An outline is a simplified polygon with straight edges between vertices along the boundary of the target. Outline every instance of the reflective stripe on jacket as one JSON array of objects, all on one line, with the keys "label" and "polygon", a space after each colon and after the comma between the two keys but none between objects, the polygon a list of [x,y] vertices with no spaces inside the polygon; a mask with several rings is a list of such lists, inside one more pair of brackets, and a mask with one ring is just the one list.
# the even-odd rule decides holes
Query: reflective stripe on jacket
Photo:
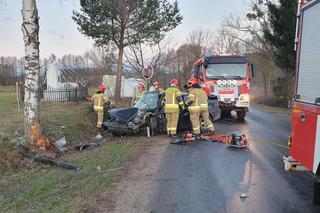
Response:
[{"label": "reflective stripe on jacket", "polygon": [[200,89],[198,89],[197,94],[198,92],[199,102],[201,110],[205,110],[208,109],[208,97],[204,90]]},{"label": "reflective stripe on jacket", "polygon": [[166,112],[171,111],[175,111],[179,110],[179,105],[182,106],[183,104],[183,102],[181,98],[181,91],[175,87],[169,87],[165,92],[165,103],[164,101],[165,106],[165,110]]},{"label": "reflective stripe on jacket", "polygon": [[93,98],[94,110],[97,111],[103,111],[103,109],[104,103],[108,101],[109,100],[106,94],[102,93],[95,93],[92,98]]},{"label": "reflective stripe on jacket", "polygon": [[198,94],[199,92],[197,88],[190,88],[189,90],[188,88],[188,93],[189,93],[186,101],[185,101],[188,106],[188,110],[191,111],[200,111],[199,96]]}]

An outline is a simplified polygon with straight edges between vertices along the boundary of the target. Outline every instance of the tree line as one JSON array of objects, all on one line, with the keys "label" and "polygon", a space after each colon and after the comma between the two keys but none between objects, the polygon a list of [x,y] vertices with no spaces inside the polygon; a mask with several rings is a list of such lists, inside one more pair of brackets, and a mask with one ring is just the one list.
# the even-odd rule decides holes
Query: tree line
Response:
[{"label": "tree line", "polygon": [[[271,78],[275,73],[279,75],[278,79],[272,88],[273,93],[280,95],[291,95],[288,82],[292,82],[294,70],[295,56],[293,48],[295,33],[295,25],[297,6],[297,1],[287,0],[272,1],[266,0],[250,0],[251,10],[245,17],[233,16],[226,17],[223,21],[221,27],[217,32],[215,40],[210,40],[211,33],[195,32],[189,36],[188,40],[177,49],[173,47],[166,49],[165,34],[174,29],[181,23],[183,18],[180,13],[178,1],[171,2],[167,0],[80,0],[80,10],[73,13],[73,19],[76,23],[80,32],[95,41],[96,46],[109,50],[111,54],[115,54],[116,68],[116,101],[120,100],[121,79],[124,73],[123,68],[128,64],[132,67],[136,67],[136,71],[146,63],[154,66],[157,78],[167,82],[168,76],[176,76],[182,81],[187,78],[187,72],[196,58],[211,51],[230,53],[237,53],[240,48],[245,48],[245,52],[254,60],[261,63],[262,80],[266,92],[270,89]],[[23,0],[22,16],[23,20],[22,27],[25,46],[25,84],[25,108],[24,113],[25,135],[28,142],[32,143],[31,127],[34,123],[39,121],[39,100],[37,96],[39,88],[39,70],[40,66],[39,49],[39,18],[35,0]],[[150,57],[146,58],[149,53]]]}]

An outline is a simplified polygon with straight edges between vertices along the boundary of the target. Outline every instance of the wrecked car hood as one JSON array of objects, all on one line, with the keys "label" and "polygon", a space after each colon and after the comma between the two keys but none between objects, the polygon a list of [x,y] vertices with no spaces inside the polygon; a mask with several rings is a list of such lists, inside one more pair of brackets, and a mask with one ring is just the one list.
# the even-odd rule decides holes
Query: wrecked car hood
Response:
[{"label": "wrecked car hood", "polygon": [[123,123],[127,123],[133,119],[138,113],[138,108],[115,108],[117,109],[112,109],[108,111],[108,112],[110,119],[114,120],[114,119],[119,122]]}]

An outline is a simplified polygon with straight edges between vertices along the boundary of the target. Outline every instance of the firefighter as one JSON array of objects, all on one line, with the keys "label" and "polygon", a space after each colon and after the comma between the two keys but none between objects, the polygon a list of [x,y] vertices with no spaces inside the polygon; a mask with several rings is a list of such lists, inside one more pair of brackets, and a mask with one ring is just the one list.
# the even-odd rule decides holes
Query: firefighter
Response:
[{"label": "firefighter", "polygon": [[166,89],[165,94],[165,111],[167,122],[167,133],[170,137],[174,137],[176,136],[177,128],[179,117],[179,109],[183,110],[184,108],[184,104],[182,100],[181,93],[181,91],[177,88],[179,84],[179,80],[173,79],[169,82],[169,88]]},{"label": "firefighter", "polygon": [[197,92],[199,100],[200,108],[200,115],[203,119],[209,131],[209,134],[214,134],[214,128],[213,124],[210,119],[208,107],[208,98],[207,94],[204,90],[199,88]]},{"label": "firefighter", "polygon": [[143,82],[139,82],[138,85],[138,90],[135,94],[133,101],[133,105],[134,104],[144,95],[146,91],[145,88],[145,84]]},{"label": "firefighter", "polygon": [[163,88],[160,87],[160,82],[159,81],[155,81],[153,84],[152,88],[150,88],[150,91],[159,91],[160,93],[164,93],[165,92]]},{"label": "firefighter", "polygon": [[96,138],[101,138],[100,130],[102,126],[104,115],[104,106],[105,104],[110,105],[111,103],[111,102],[108,97],[107,94],[104,93],[106,89],[107,88],[103,85],[99,85],[98,90],[92,97],[93,104],[94,106],[94,110],[97,114],[98,119],[97,120],[97,126],[99,130],[98,135],[97,134]]},{"label": "firefighter", "polygon": [[195,78],[191,78],[187,83],[187,86],[188,96],[185,102],[186,106],[188,106],[189,116],[190,114],[190,120],[192,124],[193,133],[196,137],[197,139],[200,138],[200,120],[199,122],[200,117],[200,113],[199,94],[198,96],[199,91],[197,81]]}]

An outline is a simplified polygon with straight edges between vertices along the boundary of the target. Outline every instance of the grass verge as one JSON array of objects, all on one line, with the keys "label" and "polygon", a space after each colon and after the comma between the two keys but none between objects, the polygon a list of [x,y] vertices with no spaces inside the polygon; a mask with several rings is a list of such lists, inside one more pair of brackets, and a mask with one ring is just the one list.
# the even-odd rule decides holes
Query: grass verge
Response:
[{"label": "grass verge", "polygon": [[137,138],[132,138],[125,141],[117,142],[112,142],[96,149],[79,153],[75,155],[66,156],[63,160],[74,163],[80,166],[80,170],[76,171],[71,171],[43,166],[36,171],[28,170],[19,171],[13,175],[0,178],[0,212],[76,212],[89,210],[93,208],[95,203],[96,197],[99,193],[103,191],[120,177],[117,171],[107,171],[110,169],[117,168],[132,157],[133,150]]},{"label": "grass verge", "polygon": [[251,103],[251,107],[252,106],[256,108],[261,109],[268,112],[275,113],[285,113],[290,114],[291,112],[291,110],[289,109],[279,107],[275,107],[262,104],[255,103]]}]

